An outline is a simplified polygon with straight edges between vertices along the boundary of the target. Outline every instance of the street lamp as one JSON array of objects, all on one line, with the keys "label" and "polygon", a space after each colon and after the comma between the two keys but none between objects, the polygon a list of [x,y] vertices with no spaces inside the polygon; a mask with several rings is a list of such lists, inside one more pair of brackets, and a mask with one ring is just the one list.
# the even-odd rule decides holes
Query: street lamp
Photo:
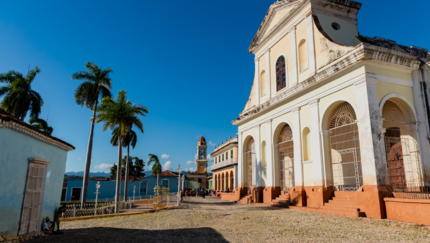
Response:
[{"label": "street lamp", "polygon": [[177,171],[178,169],[178,193],[180,193],[180,187],[181,185],[180,186],[181,182],[180,184],[181,175],[181,171],[182,169],[180,165],[179,164]]},{"label": "street lamp", "polygon": [[100,181],[98,181],[96,185],[96,191],[95,195],[96,193],[95,208],[94,215],[97,215],[97,209],[98,197],[100,186],[101,188]]},{"label": "street lamp", "polygon": [[136,185],[134,185],[133,194],[133,202],[135,199],[135,195]]}]

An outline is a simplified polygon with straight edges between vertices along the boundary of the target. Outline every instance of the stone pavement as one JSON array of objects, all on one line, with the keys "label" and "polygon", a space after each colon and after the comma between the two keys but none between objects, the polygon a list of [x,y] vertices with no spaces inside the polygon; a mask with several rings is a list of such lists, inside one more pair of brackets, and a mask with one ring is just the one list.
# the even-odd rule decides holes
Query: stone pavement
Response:
[{"label": "stone pavement", "polygon": [[64,236],[49,237],[37,242],[193,242],[323,242],[430,242],[430,231],[429,227],[389,220],[380,220],[365,218],[353,218],[287,209],[262,207],[238,204],[222,201],[218,198],[205,197],[207,199],[191,197],[193,198],[185,198],[183,204],[178,208],[165,210],[150,214],[114,217],[66,222],[62,222],[62,228],[67,230]]}]

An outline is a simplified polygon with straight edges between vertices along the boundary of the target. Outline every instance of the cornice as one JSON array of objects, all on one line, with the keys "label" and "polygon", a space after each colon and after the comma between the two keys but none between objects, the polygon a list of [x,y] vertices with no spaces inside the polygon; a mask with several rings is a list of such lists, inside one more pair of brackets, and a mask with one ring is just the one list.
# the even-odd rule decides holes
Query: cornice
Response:
[{"label": "cornice", "polygon": [[34,163],[46,165],[50,163],[50,161],[42,159],[43,158],[37,157],[31,157],[28,159],[29,163]]},{"label": "cornice", "polygon": [[324,67],[320,68],[315,75],[297,84],[288,89],[264,103],[251,109],[244,113],[241,113],[239,117],[232,121],[232,125],[239,125],[257,115],[267,111],[272,107],[305,91],[316,84],[321,82],[329,78],[333,75],[349,67],[359,61],[366,59],[373,59],[392,64],[395,64],[417,69],[420,67],[420,63],[415,56],[411,54],[380,47],[365,43],[361,43],[354,48],[354,49],[338,59],[338,61],[333,62]]},{"label": "cornice", "polygon": [[8,122],[1,119],[0,120],[0,128],[8,128],[34,138],[41,141],[52,145],[58,147],[67,151],[71,151],[75,149],[74,148],[70,146],[65,145],[65,144],[45,136],[39,132],[33,130],[19,124],[12,122]]}]

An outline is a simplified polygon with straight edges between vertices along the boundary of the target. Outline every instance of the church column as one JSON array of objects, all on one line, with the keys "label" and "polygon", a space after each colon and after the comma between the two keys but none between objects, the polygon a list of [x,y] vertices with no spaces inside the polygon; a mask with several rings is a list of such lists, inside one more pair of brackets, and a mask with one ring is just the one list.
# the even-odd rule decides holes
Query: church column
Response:
[{"label": "church column", "polygon": [[[428,121],[426,117],[426,110],[422,87],[421,82],[424,82],[427,77],[426,72],[424,72],[424,77],[421,76],[420,70],[412,72],[413,84],[413,94],[416,114],[418,118],[416,118],[418,125],[417,129],[418,141],[420,149],[421,162],[425,173],[430,174],[430,157],[429,142],[428,138],[429,136],[428,125]],[[426,178],[428,183],[429,183],[430,178]]]},{"label": "church column", "polygon": [[266,186],[270,187],[275,186],[274,179],[274,163],[273,156],[272,137],[272,120],[267,120],[266,123],[266,154],[267,174],[267,179]]},{"label": "church column", "polygon": [[270,49],[267,49],[266,53],[265,54],[266,68],[265,77],[266,95],[266,101],[269,101],[271,97],[271,84],[270,80],[271,74],[270,76],[271,71],[270,62]]},{"label": "church column", "polygon": [[311,77],[314,75],[315,75],[316,68],[315,53],[314,38],[314,34],[313,21],[312,12],[310,12],[306,19],[307,23],[307,32],[308,50],[309,70],[309,77]]},{"label": "church column", "polygon": [[291,68],[292,66],[291,75],[292,75],[291,86],[293,86],[297,84],[298,82],[298,75],[297,60],[297,56],[296,37],[296,27],[294,26],[289,33],[290,34],[290,38],[291,58]]},{"label": "church column", "polygon": [[300,119],[299,108],[296,108],[292,110],[293,116],[293,131],[294,153],[294,170],[295,186],[303,186],[302,166],[301,149],[301,144]]},{"label": "church column", "polygon": [[320,133],[319,129],[320,127],[319,120],[318,98],[309,103],[311,110],[311,141],[307,141],[311,143],[312,155],[314,178],[314,186],[324,186],[324,161],[322,158],[322,144],[320,138]]},{"label": "church column", "polygon": [[238,186],[238,166],[236,165],[234,165],[234,172],[233,176],[234,180],[233,190],[235,190]]},{"label": "church column", "polygon": [[255,161],[255,165],[253,165],[253,170],[252,168],[253,176],[253,181],[252,185],[259,187],[261,186],[261,181],[260,183],[261,178],[260,178],[261,158],[261,153],[260,148],[261,150],[260,137],[260,125],[258,125],[254,127],[255,129],[255,157],[256,157]]},{"label": "church column", "polygon": [[256,100],[256,106],[259,106],[260,104],[260,83],[259,66],[259,61],[256,57],[255,62],[255,95],[254,93]]},{"label": "church column", "polygon": [[360,97],[360,101],[357,105],[357,117],[359,134],[361,162],[362,166],[363,182],[364,185],[388,185],[388,172],[386,163],[383,163],[384,159],[381,157],[386,155],[382,149],[384,146],[384,141],[380,137],[380,130],[379,128],[382,124],[376,85],[377,79],[370,75],[364,75],[362,79],[355,83],[357,97]]},{"label": "church column", "polygon": [[243,161],[243,157],[242,138],[242,132],[239,132],[238,135],[238,162],[236,178],[237,182],[236,186],[239,187],[244,187],[243,182],[243,172],[244,174],[243,168],[244,170]]}]

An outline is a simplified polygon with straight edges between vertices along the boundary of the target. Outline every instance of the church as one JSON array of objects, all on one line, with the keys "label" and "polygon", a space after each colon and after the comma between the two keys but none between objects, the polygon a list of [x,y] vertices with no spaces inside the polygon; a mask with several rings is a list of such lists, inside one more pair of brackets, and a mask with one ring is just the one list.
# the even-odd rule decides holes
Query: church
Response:
[{"label": "church", "polygon": [[357,15],[363,4],[348,0],[281,0],[271,5],[248,49],[255,57],[255,74],[244,109],[232,124],[238,126],[238,172],[234,179],[235,193],[226,196],[242,203],[255,204],[269,204],[281,201],[289,201],[290,208],[355,217],[389,218],[407,221],[424,213],[428,222],[430,218],[430,203],[429,97],[430,56],[427,49],[399,44],[395,41],[377,37],[368,37],[359,34]]},{"label": "church", "polygon": [[208,164],[207,157],[207,146],[205,138],[202,135],[197,144],[197,153],[196,164],[196,168],[195,172],[188,172],[187,177],[192,181],[197,182],[200,186],[200,188],[208,189],[209,185],[208,184],[208,178],[207,168]]}]

